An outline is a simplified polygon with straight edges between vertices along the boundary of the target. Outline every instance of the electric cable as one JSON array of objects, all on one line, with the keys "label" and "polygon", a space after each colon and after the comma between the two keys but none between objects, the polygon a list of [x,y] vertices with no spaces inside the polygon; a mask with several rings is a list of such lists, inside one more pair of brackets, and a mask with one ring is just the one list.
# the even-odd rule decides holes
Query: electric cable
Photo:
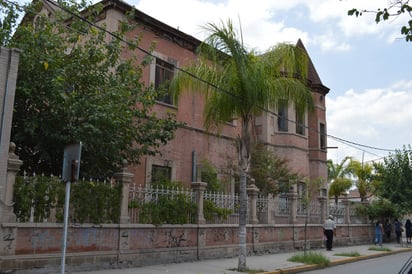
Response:
[{"label": "electric cable", "polygon": [[[389,152],[394,152],[398,150],[392,149],[382,148],[366,145],[351,141],[328,134],[323,133],[316,129],[312,128],[307,125],[302,125],[306,129],[333,139],[338,142],[351,146],[354,148],[362,151],[380,157],[382,157],[367,151],[360,148],[359,147],[382,151]],[[86,23],[91,26],[96,28],[106,33],[124,43],[131,46],[131,43],[115,33],[108,30],[100,26],[62,6],[52,0],[44,0],[46,1],[59,9],[60,9],[72,16]],[[188,71],[173,64],[171,64],[174,69],[186,74],[195,79],[213,88],[218,91],[222,92],[228,95],[237,100],[242,100],[233,94],[208,81],[207,81]],[[137,45],[136,49],[153,58],[162,59],[157,56],[155,56],[147,50],[144,49]],[[279,115],[273,111],[261,106],[258,106],[261,110],[277,117],[279,117]],[[281,118],[296,125],[297,122],[293,120],[286,118]],[[8,0],[3,0],[9,3],[15,5],[19,4],[12,2]],[[166,62],[166,60],[162,60]]]}]

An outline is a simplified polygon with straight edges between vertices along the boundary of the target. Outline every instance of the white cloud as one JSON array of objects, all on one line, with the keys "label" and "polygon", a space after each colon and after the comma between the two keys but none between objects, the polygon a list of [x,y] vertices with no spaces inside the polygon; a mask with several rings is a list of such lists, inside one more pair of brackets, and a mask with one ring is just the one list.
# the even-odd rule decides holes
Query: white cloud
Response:
[{"label": "white cloud", "polygon": [[[246,44],[251,47],[255,47],[262,51],[280,42],[295,42],[300,38],[308,43],[312,42],[326,51],[346,51],[352,49],[352,41],[347,39],[369,35],[380,37],[391,43],[400,37],[399,32],[402,20],[393,20],[378,24],[374,23],[374,13],[366,13],[358,18],[347,15],[347,11],[352,8],[374,10],[388,5],[387,0],[343,0],[339,1],[321,0],[297,0],[281,1],[259,0],[259,4],[244,0],[212,1],[190,0],[165,1],[161,0],[132,0],[130,4],[137,4],[135,7],[169,25],[194,36],[203,41],[205,34],[200,27],[211,22],[218,24],[221,20],[225,21],[230,18],[238,29],[240,20]],[[299,26],[290,26],[283,20],[287,18],[287,14],[300,21],[319,25],[326,30],[326,33],[320,33],[321,30],[316,30],[316,34],[308,29],[308,24],[303,23]]]},{"label": "white cloud", "polygon": [[332,33],[325,33],[327,34],[312,36],[310,42],[314,45],[316,45],[320,47],[322,51],[347,51],[352,49],[351,45],[345,42],[342,42],[336,39],[336,36]]},{"label": "white cloud", "polygon": [[342,159],[346,156],[352,156],[360,160],[363,156],[367,159],[375,159],[379,156],[383,156],[387,155],[387,151],[376,149],[372,149],[372,147],[384,149],[400,149],[405,145],[410,144],[412,135],[409,126],[412,119],[412,81],[405,81],[396,83],[388,88],[380,89],[371,89],[363,91],[348,90],[346,93],[333,99],[327,98],[327,110],[328,132],[333,136],[348,140],[355,144],[361,144],[369,147],[357,147],[366,150],[362,157],[362,151],[351,146],[346,145],[341,142],[337,142],[330,138],[328,146],[339,146],[339,151],[330,151],[329,154],[332,160],[337,154]]}]

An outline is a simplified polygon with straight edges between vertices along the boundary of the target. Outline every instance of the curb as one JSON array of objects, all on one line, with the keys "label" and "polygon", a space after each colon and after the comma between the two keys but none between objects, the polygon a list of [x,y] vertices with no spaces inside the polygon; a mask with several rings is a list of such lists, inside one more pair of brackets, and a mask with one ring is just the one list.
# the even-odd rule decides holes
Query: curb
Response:
[{"label": "curb", "polygon": [[412,248],[403,248],[405,249],[401,249],[392,251],[383,252],[374,254],[367,255],[363,255],[356,257],[352,257],[331,261],[329,265],[327,267],[323,267],[319,265],[315,264],[311,265],[304,265],[275,270],[261,273],[259,274],[293,274],[302,272],[307,271],[311,271],[313,270],[326,268],[339,265],[355,262],[374,258],[377,258],[390,255],[395,254],[412,251]]}]

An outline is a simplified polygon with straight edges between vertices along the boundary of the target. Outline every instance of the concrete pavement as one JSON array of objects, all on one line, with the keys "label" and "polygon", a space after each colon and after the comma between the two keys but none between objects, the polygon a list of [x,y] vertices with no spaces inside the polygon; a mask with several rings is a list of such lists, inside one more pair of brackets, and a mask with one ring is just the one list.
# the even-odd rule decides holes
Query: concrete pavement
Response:
[{"label": "concrete pavement", "polygon": [[[121,269],[108,269],[95,271],[79,272],[69,272],[67,273],[86,274],[107,274],[111,273],[122,274],[159,274],[163,273],[172,274],[227,274],[240,273],[235,270],[237,266],[238,261],[237,257],[231,258],[170,264],[145,266],[133,268]],[[330,261],[332,265],[342,264],[402,252],[410,252],[412,257],[412,245],[404,246],[394,243],[384,243],[383,246],[390,249],[390,251],[380,251],[368,250],[375,245],[363,245],[355,246],[335,247],[332,252],[324,249],[315,249],[310,251],[324,254]],[[306,265],[299,263],[290,262],[287,260],[296,254],[302,254],[303,251],[295,251],[297,252],[262,255],[252,256],[247,257],[247,267],[252,270],[267,274],[296,273],[316,269],[317,265]],[[354,257],[339,256],[337,254],[357,252],[362,256]]]}]

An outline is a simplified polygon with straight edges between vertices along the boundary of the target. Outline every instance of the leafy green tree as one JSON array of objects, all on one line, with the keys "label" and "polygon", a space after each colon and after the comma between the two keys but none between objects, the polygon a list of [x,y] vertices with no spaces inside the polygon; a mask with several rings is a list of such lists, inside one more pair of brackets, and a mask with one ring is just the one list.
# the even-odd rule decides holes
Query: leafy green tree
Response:
[{"label": "leafy green tree", "polygon": [[298,178],[298,174],[291,172],[287,166],[287,161],[278,157],[274,152],[268,150],[265,146],[261,144],[257,144],[252,152],[250,170],[250,176],[255,179],[255,185],[257,186],[261,193],[268,193],[277,194],[281,192],[288,192],[289,190],[290,182],[294,181]]},{"label": "leafy green tree", "polygon": [[402,150],[396,150],[395,152],[384,158],[384,162],[376,165],[375,168],[377,169],[380,183],[376,187],[376,194],[380,197],[388,200],[398,207],[401,212],[405,214],[411,212],[412,204],[412,152],[410,144],[408,147],[404,146]]},{"label": "leafy green tree", "polygon": [[7,46],[13,34],[13,32],[16,28],[18,23],[19,15],[22,10],[22,6],[17,3],[7,0],[0,0],[0,46]]},{"label": "leafy green tree", "polygon": [[222,21],[221,25],[210,23],[206,25],[205,30],[210,34],[199,47],[198,58],[193,65],[187,67],[184,72],[178,73],[170,87],[175,91],[174,95],[177,102],[180,93],[184,91],[183,87],[191,87],[193,91],[206,92],[206,102],[204,116],[204,125],[208,129],[219,126],[235,118],[239,118],[241,131],[237,141],[240,180],[239,239],[239,258],[238,269],[243,272],[246,268],[246,244],[247,200],[246,185],[250,164],[253,143],[251,129],[254,118],[260,114],[263,109],[272,108],[278,106],[283,102],[287,102],[295,106],[298,112],[303,113],[308,107],[313,105],[311,92],[306,86],[308,58],[304,51],[294,46],[287,44],[280,44],[270,49],[264,55],[258,55],[254,52],[246,49],[233,27],[232,23],[229,19],[226,26]]},{"label": "leafy green tree", "polygon": [[[361,16],[365,13],[372,13],[376,14],[375,18],[375,22],[378,23],[392,19],[395,17],[399,17],[403,15],[406,16],[412,17],[412,7],[409,3],[409,0],[394,0],[387,3],[389,3],[387,7],[377,9],[373,11],[371,10],[361,10],[354,8],[348,11],[348,15],[351,16],[355,15],[356,17]],[[412,19],[409,19],[406,25],[401,26],[401,33],[405,38],[406,41],[412,42]]]},{"label": "leafy green tree", "polygon": [[329,197],[335,197],[335,203],[338,203],[338,197],[343,193],[348,191],[352,185],[352,181],[350,177],[353,171],[349,164],[353,159],[350,157],[346,157],[338,164],[334,164],[333,161],[329,159],[327,162],[329,187],[328,194]]},{"label": "leafy green tree", "polygon": [[371,220],[382,220],[382,221],[386,219],[397,219],[401,218],[402,214],[399,210],[395,204],[386,199],[374,199],[376,200],[372,200],[370,204],[366,206],[361,204],[356,206],[356,210],[357,214],[361,215],[366,216]]},{"label": "leafy green tree", "polygon": [[[138,46],[139,36],[134,40],[126,40],[125,34],[135,26],[127,22],[121,22],[115,37],[107,34],[103,29],[97,28],[63,11],[57,11],[53,18],[39,14],[41,2],[34,1],[35,5],[28,6],[23,20],[8,46],[21,49],[15,100],[15,109],[12,127],[12,139],[16,144],[24,170],[41,174],[61,174],[64,147],[68,144],[82,142],[83,146],[82,152],[81,177],[104,178],[116,172],[124,159],[133,164],[137,164],[143,155],[156,155],[159,151],[159,147],[174,138],[174,132],[181,123],[176,122],[173,112],[161,117],[152,111],[158,92],[144,85],[141,80],[143,66],[133,57],[125,60],[120,57],[123,50],[134,50]],[[93,15],[98,15],[102,8],[99,4],[89,7],[62,1],[58,3],[76,14],[81,10],[88,9],[89,20],[94,21]]]},{"label": "leafy green tree", "polygon": [[218,192],[223,190],[223,184],[219,181],[217,176],[217,172],[215,168],[212,164],[211,162],[206,159],[202,159],[204,160],[201,160],[201,181],[207,183],[206,191]]}]

